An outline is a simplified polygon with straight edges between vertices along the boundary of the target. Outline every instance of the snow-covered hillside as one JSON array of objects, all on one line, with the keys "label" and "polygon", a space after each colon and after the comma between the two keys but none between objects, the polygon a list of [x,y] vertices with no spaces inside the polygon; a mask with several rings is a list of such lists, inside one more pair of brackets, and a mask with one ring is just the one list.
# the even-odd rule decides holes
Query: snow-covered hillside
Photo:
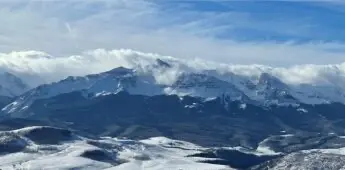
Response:
[{"label": "snow-covered hillside", "polygon": [[[229,170],[238,168],[241,169],[301,169],[343,169],[345,165],[344,147],[340,146],[327,149],[308,149],[308,147],[301,147],[306,149],[289,152],[276,153],[270,146],[265,145],[273,141],[271,146],[277,143],[272,137],[266,139],[259,144],[256,150],[240,147],[204,147],[188,142],[170,139],[165,137],[154,137],[142,140],[134,140],[121,138],[103,137],[92,138],[81,136],[70,130],[46,126],[33,126],[24,128],[10,131],[0,131],[0,169],[7,170],[13,170],[28,169],[37,170],[42,168],[52,170],[59,169],[63,170],[72,169],[86,169],[123,170],[145,170],[143,169],[162,170],[178,169],[185,170],[193,169],[204,170]],[[273,137],[286,142],[283,146],[288,147],[289,140],[283,139],[295,137],[291,134],[287,134]],[[341,140],[342,136],[333,136]]]},{"label": "snow-covered hillside", "polygon": [[294,169],[313,170],[318,169],[322,170],[323,169],[336,170],[345,169],[345,159],[344,148],[339,149],[322,149],[306,150],[289,154],[279,159],[269,161],[261,165],[251,168],[254,169],[272,169],[277,170]]},{"label": "snow-covered hillside", "polygon": [[10,131],[0,132],[0,154],[0,169],[6,170],[25,169],[30,169],[34,170],[43,168],[49,170],[62,169],[99,169],[116,170],[165,169],[184,169],[227,170],[232,168],[223,165],[209,164],[200,162],[207,160],[213,160],[208,158],[188,157],[187,156],[201,152],[207,149],[194,144],[182,141],[173,140],[163,137],[156,137],[139,141],[106,137],[98,139],[91,139],[82,137],[75,134],[68,130],[49,127],[37,127],[39,126]]}]

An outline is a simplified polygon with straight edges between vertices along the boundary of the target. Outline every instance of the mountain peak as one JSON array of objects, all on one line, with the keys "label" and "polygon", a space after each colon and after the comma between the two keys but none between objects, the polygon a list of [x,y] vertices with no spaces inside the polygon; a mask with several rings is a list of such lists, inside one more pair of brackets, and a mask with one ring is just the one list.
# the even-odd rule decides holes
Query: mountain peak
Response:
[{"label": "mountain peak", "polygon": [[104,73],[113,74],[120,75],[124,75],[129,74],[134,72],[134,70],[132,69],[126,68],[121,66],[116,68],[115,68]]},{"label": "mountain peak", "polygon": [[258,84],[261,85],[265,85],[269,88],[275,88],[284,89],[288,87],[288,86],[276,77],[268,73],[262,73],[259,78]]}]

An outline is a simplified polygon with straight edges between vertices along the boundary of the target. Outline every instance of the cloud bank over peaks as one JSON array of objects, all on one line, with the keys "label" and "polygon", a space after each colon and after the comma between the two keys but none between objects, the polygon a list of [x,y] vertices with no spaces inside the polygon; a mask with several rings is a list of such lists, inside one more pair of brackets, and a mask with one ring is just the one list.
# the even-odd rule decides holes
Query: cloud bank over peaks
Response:
[{"label": "cloud bank over peaks", "polygon": [[[345,83],[345,63],[330,65],[298,65],[287,67],[274,67],[262,65],[239,65],[219,63],[196,58],[194,59],[183,59],[151,53],[145,53],[128,49],[119,49],[113,50],[97,49],[87,51],[77,55],[63,56],[53,56],[47,53],[38,51],[23,51],[7,53],[0,53],[0,70],[13,73],[21,78],[31,86],[36,86],[43,83],[48,83],[60,80],[69,76],[83,76],[89,74],[95,74],[113,69],[120,66],[128,68],[133,68],[142,73],[152,73],[155,77],[157,82],[161,84],[168,84],[174,82],[177,76],[185,72],[200,72],[206,70],[215,70],[220,74],[226,76],[227,73],[233,73],[239,75],[248,77],[252,79],[257,79],[261,73],[267,72],[279,78],[285,83],[294,85],[301,84],[326,85],[336,86],[341,88]],[[164,62],[168,63],[170,67],[164,67],[157,65],[157,59],[160,59]]]}]

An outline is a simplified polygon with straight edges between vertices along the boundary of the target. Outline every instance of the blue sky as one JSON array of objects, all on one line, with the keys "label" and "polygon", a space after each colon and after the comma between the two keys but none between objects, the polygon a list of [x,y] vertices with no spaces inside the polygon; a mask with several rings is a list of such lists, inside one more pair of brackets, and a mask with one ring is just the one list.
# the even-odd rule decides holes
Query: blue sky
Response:
[{"label": "blue sky", "polygon": [[2,26],[0,30],[0,52],[6,53],[12,51],[35,50],[44,51],[57,56],[73,55],[97,48],[111,49],[128,48],[145,52],[151,52],[183,58],[200,58],[220,62],[239,64],[261,64],[285,66],[300,64],[339,64],[345,61],[345,4],[341,1],[222,1],[212,0],[208,1],[166,0],[86,0],[32,1],[16,0],[16,1],[0,1],[0,22]]},{"label": "blue sky", "polygon": [[345,36],[344,32],[345,28],[344,16],[345,12],[345,6],[341,2],[303,1],[167,1],[161,1],[162,10],[169,10],[174,7],[177,13],[183,11],[194,11],[202,13],[233,14],[237,14],[238,18],[224,18],[217,22],[213,23],[215,27],[220,26],[228,26],[229,28],[223,30],[218,34],[218,38],[231,38],[246,41],[265,41],[269,40],[282,42],[286,41],[307,42],[305,41],[341,42],[345,42]]}]

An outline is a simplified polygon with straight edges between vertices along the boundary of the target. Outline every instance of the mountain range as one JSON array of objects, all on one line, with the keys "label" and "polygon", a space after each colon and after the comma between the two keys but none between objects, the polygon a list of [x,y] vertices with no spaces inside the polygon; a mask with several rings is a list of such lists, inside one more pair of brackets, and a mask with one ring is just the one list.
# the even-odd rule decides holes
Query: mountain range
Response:
[{"label": "mountain range", "polygon": [[[37,159],[59,159],[57,152],[65,152],[60,158],[81,153],[65,159],[78,160],[75,167],[58,167],[62,168],[84,168],[88,166],[104,169],[111,167],[142,165],[142,169],[156,163],[148,161],[158,156],[150,152],[145,160],[129,159],[116,159],[122,155],[124,146],[131,153],[139,153],[138,147],[164,150],[163,160],[167,162],[164,166],[173,166],[169,162],[178,161],[177,165],[195,164],[195,167],[210,165],[210,169],[285,169],[290,166],[299,169],[308,169],[312,164],[302,164],[298,159],[306,159],[323,160],[325,164],[313,167],[331,169],[345,166],[337,161],[343,159],[345,129],[345,94],[339,85],[291,84],[287,83],[270,72],[263,72],[255,76],[209,69],[189,69],[173,60],[156,58],[147,64],[131,67],[120,67],[104,72],[82,76],[70,76],[59,81],[39,85],[32,89],[16,75],[6,72],[0,78],[2,109],[0,119],[0,128],[3,132],[0,136],[0,152],[8,154],[0,159],[11,160],[10,163],[4,164],[4,168],[14,165],[21,168],[28,165],[43,166]],[[61,138],[69,137],[73,130],[73,141],[66,144],[64,140],[53,143],[39,143],[43,140]],[[90,152],[83,149],[92,138],[99,148],[92,148]],[[183,145],[197,147],[197,152],[187,152]],[[170,143],[176,150],[171,150],[157,140]],[[51,136],[47,139],[39,135],[27,136],[27,132]],[[23,154],[29,153],[17,161],[13,160],[16,154]],[[47,158],[30,153],[36,153],[49,152]],[[77,151],[66,150],[67,147],[81,148]],[[36,152],[31,150],[37,146]],[[9,147],[10,151],[2,151]],[[146,146],[148,141],[151,146]],[[145,154],[141,149],[140,154]]]},{"label": "mountain range", "polygon": [[129,68],[119,67],[102,73],[83,76],[71,76],[60,81],[49,84],[43,84],[24,93],[23,92],[29,89],[20,79],[9,73],[4,73],[2,86],[6,87],[6,91],[1,94],[4,96],[13,97],[22,94],[15,101],[2,110],[7,113],[22,110],[38,99],[43,99],[56,96],[62,94],[77,91],[81,91],[90,96],[97,96],[111,94],[115,94],[120,91],[126,91],[131,94],[136,94],[149,96],[160,95],[167,95],[190,96],[212,99],[221,96],[227,96],[232,100],[240,100],[246,103],[255,103],[258,105],[299,105],[300,103],[309,104],[345,103],[345,95],[341,88],[330,86],[316,86],[311,84],[291,85],[286,84],[276,77],[267,73],[262,73],[256,78],[250,77],[246,77],[232,73],[220,73],[215,70],[204,70],[196,72],[181,72],[173,78],[175,79],[168,83],[160,81],[157,75],[164,76],[170,72],[173,72],[176,68],[158,58],[155,63],[146,68],[145,71],[135,68]]}]

